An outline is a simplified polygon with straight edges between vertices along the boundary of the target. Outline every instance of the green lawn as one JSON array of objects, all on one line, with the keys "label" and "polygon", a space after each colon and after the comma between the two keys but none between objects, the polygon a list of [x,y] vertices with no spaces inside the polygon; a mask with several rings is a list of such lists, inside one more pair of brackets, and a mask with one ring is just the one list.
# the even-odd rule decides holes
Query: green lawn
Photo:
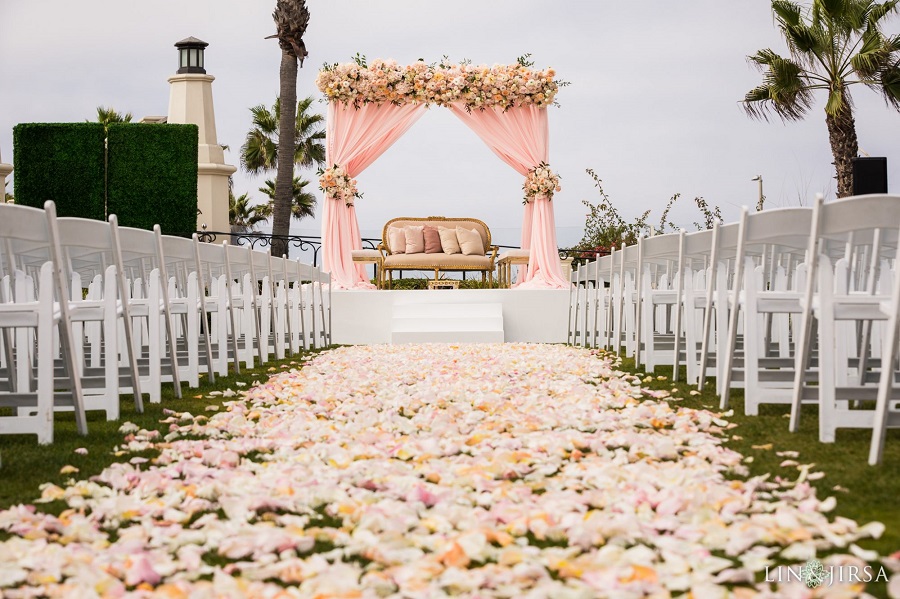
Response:
[{"label": "green lawn", "polygon": [[[835,496],[838,503],[833,515],[850,518],[862,524],[875,520],[886,524],[886,531],[880,539],[863,541],[860,545],[884,555],[900,550],[900,430],[889,431],[884,463],[876,468],[866,465],[871,433],[865,430],[839,430],[837,444],[821,444],[817,438],[817,416],[814,408],[804,408],[800,431],[794,435],[787,431],[789,406],[763,405],[758,416],[743,416],[742,391],[736,390],[732,396],[733,415],[728,418],[738,426],[729,431],[728,446],[753,460],[746,463],[752,475],[772,474],[795,480],[799,474],[795,466],[780,467],[785,458],[775,454],[787,450],[799,452],[798,463],[803,464],[815,463],[814,471],[822,471],[826,476],[812,482],[820,497]],[[162,404],[145,403],[145,413],[136,415],[131,398],[123,398],[121,421],[105,422],[100,412],[89,413],[89,434],[86,438],[77,434],[72,414],[56,414],[55,442],[47,446],[37,445],[34,435],[0,436],[0,508],[31,502],[40,496],[39,486],[47,481],[63,486],[68,478],[88,478],[118,459],[114,451],[124,438],[118,429],[126,420],[146,429],[168,433],[167,425],[158,422],[165,418],[164,409],[197,414],[214,412],[211,406],[219,406],[235,397],[210,396],[210,392],[245,389],[276,371],[299,366],[310,353],[217,380],[215,385],[204,384],[198,389],[184,389],[182,400],[175,399],[172,390],[164,388]],[[643,383],[649,388],[672,391],[681,406],[718,411],[718,401],[711,382],[700,395],[689,395],[692,388],[683,383],[671,383],[672,368],[658,368],[651,381]],[[623,372],[645,376],[643,371],[635,370],[631,360],[623,360],[620,367]],[[887,596],[882,584],[867,591],[877,596]],[[59,474],[63,466],[73,466],[79,470],[77,474]],[[76,453],[76,448],[87,448],[87,455]],[[51,503],[38,509],[60,509]]]}]

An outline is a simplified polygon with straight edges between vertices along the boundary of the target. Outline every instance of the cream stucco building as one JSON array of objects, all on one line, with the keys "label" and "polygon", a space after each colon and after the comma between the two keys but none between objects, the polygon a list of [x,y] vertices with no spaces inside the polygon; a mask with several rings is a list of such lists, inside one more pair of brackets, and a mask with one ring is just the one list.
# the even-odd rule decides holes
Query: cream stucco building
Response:
[{"label": "cream stucco building", "polygon": [[12,173],[13,169],[12,165],[3,163],[2,161],[2,157],[0,157],[0,195],[12,190],[6,190],[6,177]]},{"label": "cream stucco building", "polygon": [[206,73],[204,65],[204,51],[208,44],[196,38],[190,37],[175,44],[179,51],[179,68],[176,74],[168,79],[170,92],[167,123],[194,124],[199,128],[198,168],[198,231],[205,225],[208,231],[229,232],[228,178],[236,171],[236,167],[225,163],[224,152],[217,138],[212,89],[213,76]]}]

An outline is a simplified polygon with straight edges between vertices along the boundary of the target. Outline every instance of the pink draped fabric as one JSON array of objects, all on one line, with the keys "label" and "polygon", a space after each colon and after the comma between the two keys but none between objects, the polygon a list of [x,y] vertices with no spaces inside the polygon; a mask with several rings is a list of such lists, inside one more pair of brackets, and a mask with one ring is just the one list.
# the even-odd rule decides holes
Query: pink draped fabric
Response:
[{"label": "pink draped fabric", "polygon": [[[549,162],[549,128],[546,108],[531,106],[514,107],[507,110],[491,109],[467,111],[463,104],[452,104],[449,109],[481,138],[498,157],[525,177],[529,170],[540,164]],[[548,198],[538,198],[525,206],[522,229],[522,248],[530,250],[529,263],[524,277],[520,278],[517,288],[566,288],[570,286],[562,274],[558,253],[553,208]]]},{"label": "pink draped fabric", "polygon": [[[329,102],[326,130],[326,165],[330,167],[336,164],[343,166],[350,177],[356,177],[388,149],[424,114],[425,104],[408,104],[400,106],[389,104],[365,104],[358,108],[348,104]],[[331,273],[333,285],[339,289],[374,289],[369,282],[362,264],[353,263],[351,252],[362,248],[355,206],[347,206],[343,201],[326,199],[323,212],[322,233],[322,250],[323,268]]]}]

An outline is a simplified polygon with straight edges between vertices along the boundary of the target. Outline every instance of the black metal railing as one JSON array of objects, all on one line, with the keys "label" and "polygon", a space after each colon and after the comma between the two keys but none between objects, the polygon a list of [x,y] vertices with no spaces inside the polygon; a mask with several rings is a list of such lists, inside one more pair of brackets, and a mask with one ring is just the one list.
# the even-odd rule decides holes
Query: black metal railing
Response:
[{"label": "black metal railing", "polygon": [[[318,266],[319,254],[322,245],[321,237],[300,235],[278,236],[262,233],[228,233],[208,231],[197,231],[198,238],[202,242],[219,242],[226,239],[233,245],[248,245],[253,249],[270,247],[273,239],[285,240],[290,247],[294,247],[303,252],[312,252],[312,266]],[[381,239],[371,238],[362,238],[363,249],[377,249],[377,245],[381,243]]]},{"label": "black metal railing", "polygon": [[[269,234],[249,232],[240,233],[205,231],[196,232],[201,242],[219,242],[226,238],[232,245],[249,245],[253,249],[270,247],[273,239],[284,239],[290,247],[294,247],[303,252],[312,252],[312,266],[318,266],[319,254],[322,244],[321,237],[304,235],[274,236]],[[579,263],[586,260],[592,260],[608,254],[608,250],[600,249],[559,248],[558,252],[561,259],[572,258],[574,262]],[[383,240],[379,238],[362,238],[362,245],[364,249],[377,249],[378,244]],[[501,253],[505,250],[512,249],[519,249],[521,246],[498,245]]]}]

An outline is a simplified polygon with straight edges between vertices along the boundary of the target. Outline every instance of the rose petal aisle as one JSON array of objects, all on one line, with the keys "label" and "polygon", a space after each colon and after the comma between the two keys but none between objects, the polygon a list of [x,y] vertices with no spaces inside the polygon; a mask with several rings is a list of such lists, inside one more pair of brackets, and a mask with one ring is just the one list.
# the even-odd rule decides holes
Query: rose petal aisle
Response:
[{"label": "rose petal aisle", "polygon": [[[692,592],[694,597],[813,596],[797,582],[783,589],[763,581],[766,566],[801,563],[818,554],[825,564],[863,565],[855,540],[879,534],[879,527],[826,516],[835,500],[818,498],[804,477],[790,482],[746,477],[741,455],[722,446],[727,422],[711,412],[679,408],[677,402],[642,391],[639,378],[616,372],[610,361],[585,350],[562,346],[507,344],[348,347],[320,354],[301,369],[279,374],[209,418],[171,412],[169,436],[132,430],[122,446],[124,459],[90,480],[72,481],[66,488],[44,485],[42,501],[64,501],[68,507],[57,517],[21,505],[0,514],[0,593],[5,597],[441,597],[445,596],[563,598],[674,596]],[[816,595],[856,596],[861,587],[836,584],[816,590]]]}]

